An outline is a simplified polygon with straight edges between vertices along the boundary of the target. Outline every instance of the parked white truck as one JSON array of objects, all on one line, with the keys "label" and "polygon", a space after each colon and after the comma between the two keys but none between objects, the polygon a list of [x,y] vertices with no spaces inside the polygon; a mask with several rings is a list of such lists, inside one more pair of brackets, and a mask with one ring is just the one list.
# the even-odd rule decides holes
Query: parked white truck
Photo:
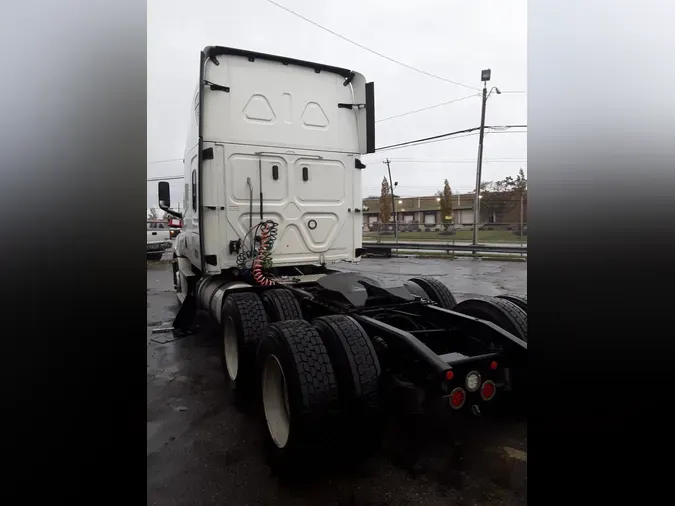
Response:
[{"label": "parked white truck", "polygon": [[166,222],[162,220],[147,220],[147,258],[151,260],[160,260],[166,250],[172,248],[173,245],[171,241],[170,232],[170,228]]},{"label": "parked white truck", "polygon": [[472,299],[457,303],[450,290],[434,278],[416,278],[400,286],[386,286],[372,278],[331,270],[329,264],[342,261],[357,262],[362,252],[361,154],[374,152],[374,87],[359,72],[333,66],[231,48],[210,45],[200,53],[198,85],[194,96],[184,160],[185,185],[184,214],[171,210],[168,182],[159,182],[160,208],[183,220],[182,233],[176,238],[173,267],[174,283],[181,307],[174,321],[175,330],[189,331],[198,308],[210,314],[218,332],[223,369],[239,406],[260,400],[267,424],[267,435],[273,463],[288,471],[295,464],[313,462],[308,452],[326,459],[341,446],[365,450],[378,441],[381,400],[393,398],[389,393],[407,389],[423,408],[439,401],[451,410],[477,413],[498,394],[519,390],[524,381],[527,332],[526,301],[524,297]]}]

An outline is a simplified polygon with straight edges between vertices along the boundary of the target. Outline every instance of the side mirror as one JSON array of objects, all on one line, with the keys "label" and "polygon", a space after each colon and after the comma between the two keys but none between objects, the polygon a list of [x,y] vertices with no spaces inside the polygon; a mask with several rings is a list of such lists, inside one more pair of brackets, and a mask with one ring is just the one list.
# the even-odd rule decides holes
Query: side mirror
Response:
[{"label": "side mirror", "polygon": [[170,187],[169,183],[165,181],[158,182],[158,197],[159,203],[161,208],[169,208],[171,204],[170,203]]}]

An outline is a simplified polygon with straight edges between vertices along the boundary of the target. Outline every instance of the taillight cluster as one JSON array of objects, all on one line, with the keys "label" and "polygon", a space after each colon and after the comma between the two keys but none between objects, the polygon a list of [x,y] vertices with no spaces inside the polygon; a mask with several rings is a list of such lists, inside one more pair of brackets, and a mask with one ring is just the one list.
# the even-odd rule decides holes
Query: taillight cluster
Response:
[{"label": "taillight cluster", "polygon": [[450,395],[450,404],[452,408],[456,409],[460,409],[464,404],[466,400],[466,394],[463,388],[460,387],[453,389]]},{"label": "taillight cluster", "polygon": [[[496,384],[491,380],[482,381],[482,377],[478,371],[471,371],[466,376],[464,382],[464,387],[457,387],[452,390],[449,397],[450,406],[454,409],[459,409],[463,407],[466,401],[467,391],[473,393],[479,391],[483,401],[489,401],[493,399],[496,393]],[[446,371],[446,379],[449,381],[455,378],[453,371]],[[494,371],[497,367],[497,362],[492,362],[489,367]]]},{"label": "taillight cluster", "polygon": [[489,401],[495,396],[496,392],[496,386],[493,381],[487,380],[489,381],[484,382],[481,388],[481,398],[485,401]]}]

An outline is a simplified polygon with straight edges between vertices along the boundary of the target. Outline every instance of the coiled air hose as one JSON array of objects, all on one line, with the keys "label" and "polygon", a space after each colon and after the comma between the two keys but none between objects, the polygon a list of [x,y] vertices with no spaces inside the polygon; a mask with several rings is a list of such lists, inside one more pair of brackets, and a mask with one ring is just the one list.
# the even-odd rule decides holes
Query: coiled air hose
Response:
[{"label": "coiled air hose", "polygon": [[270,220],[260,223],[261,239],[260,247],[252,265],[252,275],[255,282],[262,286],[269,286],[276,283],[264,274],[264,269],[269,269],[272,265],[272,258],[271,251],[277,236],[277,232],[278,224]]}]

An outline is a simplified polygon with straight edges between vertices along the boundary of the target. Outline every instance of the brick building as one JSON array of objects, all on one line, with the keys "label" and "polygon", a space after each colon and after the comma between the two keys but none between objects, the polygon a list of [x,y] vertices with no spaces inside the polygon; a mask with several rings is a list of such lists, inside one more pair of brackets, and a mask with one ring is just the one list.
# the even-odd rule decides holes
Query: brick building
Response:
[{"label": "brick building", "polygon": [[[399,223],[418,224],[420,228],[429,229],[440,229],[442,221],[440,206],[440,197],[435,196],[407,197],[395,197],[396,208]],[[486,197],[485,204],[481,204],[479,224],[483,225],[488,224],[518,225],[520,221],[520,199],[514,195],[508,194],[498,197],[494,194]],[[452,195],[452,222],[456,228],[472,228],[474,219],[474,195],[470,193]],[[370,197],[363,200],[363,205],[369,209],[363,212],[364,227],[368,228],[379,221],[380,204],[379,197]],[[525,198],[523,211],[525,224],[527,220],[527,201]],[[391,219],[393,223],[393,214]]]}]

